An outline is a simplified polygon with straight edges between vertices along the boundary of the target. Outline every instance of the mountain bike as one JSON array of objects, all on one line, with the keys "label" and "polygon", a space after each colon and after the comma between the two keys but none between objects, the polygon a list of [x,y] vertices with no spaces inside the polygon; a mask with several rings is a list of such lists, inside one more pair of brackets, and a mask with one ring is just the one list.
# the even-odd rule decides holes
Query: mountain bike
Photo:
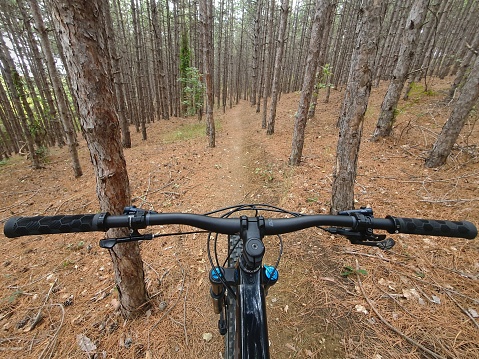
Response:
[{"label": "mountain bike", "polygon": [[[209,273],[210,291],[214,312],[219,315],[218,327],[221,334],[225,336],[225,358],[270,358],[265,297],[270,287],[278,281],[279,276],[278,267],[283,247],[282,234],[294,232],[311,227],[317,227],[331,234],[344,236],[353,244],[372,246],[385,250],[391,249],[396,242],[384,234],[376,234],[373,230],[384,230],[391,234],[400,233],[473,239],[477,236],[477,228],[470,222],[407,218],[388,216],[384,219],[374,218],[372,208],[363,208],[340,212],[336,215],[307,215],[289,211],[268,204],[243,204],[220,209],[206,214],[174,213],[159,213],[134,207],[126,207],[122,215],[111,215],[107,213],[25,217],[12,217],[5,223],[4,232],[7,237],[11,238],[29,235],[38,235],[79,232],[106,231],[111,228],[129,228],[129,236],[120,238],[108,238],[100,240],[100,247],[110,249],[114,246],[125,242],[149,240],[160,236],[204,232],[208,232],[207,251],[211,269]],[[153,225],[186,225],[201,229],[201,231],[159,234],[140,234],[139,230]],[[275,265],[263,265],[265,250],[263,238],[269,235],[276,235],[279,239],[279,253]],[[220,263],[217,249],[219,234],[228,235],[228,249],[225,262]],[[263,212],[275,213],[274,218],[263,218]],[[248,216],[243,213],[253,214]]]}]

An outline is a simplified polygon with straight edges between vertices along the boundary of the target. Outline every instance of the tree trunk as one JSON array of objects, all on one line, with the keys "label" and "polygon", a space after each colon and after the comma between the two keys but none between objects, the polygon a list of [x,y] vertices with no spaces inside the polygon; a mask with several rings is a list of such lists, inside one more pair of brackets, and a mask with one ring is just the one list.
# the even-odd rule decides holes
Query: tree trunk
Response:
[{"label": "tree trunk", "polygon": [[[113,88],[105,24],[105,17],[101,0],[51,0],[52,13],[56,29],[60,35],[68,64],[67,69],[75,90],[83,133],[88,145],[97,181],[97,193],[102,211],[114,214],[120,214],[125,206],[129,204],[130,194],[128,177],[120,139],[119,121],[115,109],[114,92]],[[115,272],[115,276],[123,317],[135,317],[146,310],[147,296],[144,280],[144,275],[138,242],[117,245],[110,252]],[[107,237],[127,236],[128,232],[125,228],[108,231]]]},{"label": "tree trunk", "polygon": [[[23,84],[15,67],[14,62],[1,35],[0,37],[0,63],[2,67],[2,74],[11,94],[11,99],[18,116],[23,136],[25,139],[28,150],[31,157],[32,165],[33,169],[41,169],[41,165],[35,149],[34,139],[30,131],[29,118],[33,121],[33,114],[28,114],[31,110],[25,98]],[[24,106],[21,105],[23,101]]]},{"label": "tree trunk", "polygon": [[135,0],[131,0],[130,6],[132,11],[133,23],[135,47],[136,63],[136,75],[137,79],[136,84],[137,90],[137,99],[138,119],[141,129],[142,136],[142,140],[147,140],[146,123],[146,106],[144,92],[144,82],[146,77],[143,73],[141,62],[142,57],[140,47],[140,27],[138,19],[137,8]]},{"label": "tree trunk", "polygon": [[256,105],[257,98],[258,82],[258,74],[260,58],[260,40],[261,32],[260,19],[262,11],[263,0],[256,0],[256,14],[254,20],[253,42],[253,54],[251,82],[251,89],[250,102],[252,106]]},{"label": "tree trunk", "polygon": [[463,80],[466,73],[469,68],[471,63],[476,55],[477,54],[473,53],[479,49],[479,32],[476,32],[470,48],[465,56],[462,60],[458,71],[449,91],[445,101],[449,102],[453,99],[456,93],[457,88],[459,87]]},{"label": "tree trunk", "polygon": [[374,71],[374,65],[379,37],[381,0],[369,0],[364,9],[359,9],[363,16],[358,25],[359,34],[352,59],[346,91],[339,120],[340,127],[332,189],[331,214],[337,214],[340,210],[354,209],[354,188],[356,176],[358,154],[361,141],[363,122],[369,99]]},{"label": "tree trunk", "polygon": [[40,8],[36,0],[30,0],[31,8],[36,27],[38,31],[40,38],[42,49],[47,62],[48,69],[53,86],[54,93],[57,100],[60,116],[71,158],[74,176],[77,178],[83,175],[77,151],[78,145],[74,128],[68,110],[68,105],[64,96],[63,86],[58,72],[55,63],[47,31],[42,18]]},{"label": "tree trunk", "polygon": [[417,40],[425,17],[427,6],[430,0],[415,0],[406,22],[406,26],[401,45],[399,55],[388,90],[381,106],[381,113],[372,137],[372,141],[376,141],[381,137],[385,137],[391,134],[397,110],[397,106],[404,84],[406,80],[410,65],[413,58]]},{"label": "tree trunk", "polygon": [[160,107],[161,108],[162,118],[169,121],[169,114],[168,95],[166,83],[167,81],[165,73],[163,58],[163,47],[162,45],[163,41],[162,36],[163,36],[160,25],[159,21],[158,10],[158,5],[156,0],[150,0],[151,4],[152,20],[155,40],[157,61],[156,61],[159,74]]},{"label": "tree trunk", "polygon": [[267,134],[271,136],[274,132],[275,119],[276,115],[276,110],[278,99],[280,83],[282,65],[283,61],[283,53],[285,40],[285,36],[288,18],[289,6],[289,0],[282,0],[281,5],[281,11],[280,26],[278,35],[277,46],[274,68],[273,73],[273,79],[271,93],[271,104],[270,111],[267,123]]},{"label": "tree trunk", "polygon": [[32,55],[30,68],[36,85],[43,102],[42,111],[43,117],[47,117],[46,124],[48,141],[49,145],[53,145],[57,144],[60,148],[64,146],[64,132],[59,121],[57,119],[57,107],[53,98],[52,92],[49,79],[50,78],[44,65],[45,60],[40,51],[38,43],[31,24],[31,17],[29,13],[27,13],[24,2],[20,0],[17,0],[18,7],[21,13],[22,19],[22,23],[25,29],[27,40],[26,40],[31,51]]},{"label": "tree trunk", "polygon": [[479,97],[479,56],[477,56],[475,62],[467,79],[462,89],[459,97],[449,118],[446,122],[434,145],[430,154],[425,163],[426,167],[438,167],[444,164],[452,149],[461,131],[468,116]]},{"label": "tree trunk", "polygon": [[116,94],[117,110],[120,124],[122,139],[122,144],[123,148],[131,148],[131,134],[129,128],[129,124],[127,119],[126,100],[125,96],[123,75],[120,62],[121,57],[118,54],[116,41],[113,26],[113,22],[111,16],[110,4],[106,2],[103,4],[106,17],[106,28],[110,52],[110,56],[112,61],[112,69]]},{"label": "tree trunk", "polygon": [[212,78],[213,68],[212,50],[213,52],[212,33],[212,0],[200,0],[200,20],[202,24],[203,38],[203,53],[204,73],[204,77],[206,88],[206,133],[208,137],[209,145],[211,148],[215,147],[215,127],[213,115],[214,98],[213,89],[213,83]]},{"label": "tree trunk", "polygon": [[330,3],[328,7],[325,20],[325,27],[322,36],[321,43],[318,66],[317,77],[310,105],[308,111],[308,119],[314,118],[319,94],[319,90],[327,86],[328,78],[330,71],[330,65],[326,66],[327,50],[330,46],[331,42],[330,40],[331,36],[330,36],[332,25],[333,14],[335,10],[335,4]]},{"label": "tree trunk", "polygon": [[298,165],[301,161],[302,153],[304,142],[304,135],[306,124],[308,111],[314,85],[319,56],[321,32],[323,18],[330,0],[317,0],[316,2],[314,19],[307,60],[301,95],[298,110],[296,114],[291,153],[289,160],[289,165]]},{"label": "tree trunk", "polygon": [[266,130],[267,122],[267,110],[268,98],[270,94],[271,82],[271,63],[270,59],[274,56],[274,52],[272,42],[273,34],[274,30],[273,21],[275,6],[274,0],[268,3],[270,12],[269,14],[268,25],[265,30],[266,34],[265,47],[265,55],[263,76],[264,78],[263,94],[262,95],[263,101],[262,124],[262,128]]}]

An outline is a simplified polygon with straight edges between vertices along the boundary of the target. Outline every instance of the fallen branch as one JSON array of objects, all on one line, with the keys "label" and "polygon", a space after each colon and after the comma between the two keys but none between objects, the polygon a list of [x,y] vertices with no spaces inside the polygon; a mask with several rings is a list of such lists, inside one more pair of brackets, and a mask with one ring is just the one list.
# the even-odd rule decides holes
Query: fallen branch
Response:
[{"label": "fallen branch", "polygon": [[425,199],[419,200],[419,202],[436,203],[461,203],[470,202],[479,201],[479,198],[473,198],[469,199],[439,199],[435,200],[431,199]]},{"label": "fallen branch", "polygon": [[58,303],[56,304],[52,304],[52,306],[59,306],[62,312],[62,315],[60,323],[52,338],[39,356],[38,358],[41,359],[52,358],[55,353],[55,350],[58,339],[58,335],[61,329],[64,322],[65,314],[64,306],[62,304]]},{"label": "fallen branch", "polygon": [[[56,209],[53,215],[57,215],[61,207],[67,203],[73,200],[78,198],[79,196],[80,195],[76,195],[74,196],[73,196],[69,198],[64,201],[62,201],[58,207]],[[46,210],[45,211],[46,213]]]},{"label": "fallen branch", "polygon": [[38,189],[29,197],[23,201],[19,203],[17,203],[7,207],[3,207],[1,210],[0,208],[0,212],[4,212],[14,207],[20,206],[22,204],[28,201],[36,195],[40,190],[41,189]]},{"label": "fallen branch", "polygon": [[477,322],[474,318],[469,311],[462,307],[453,297],[450,293],[446,292],[445,292],[448,297],[456,304],[456,306],[460,308],[463,313],[470,319],[477,328],[479,328],[479,324]]},{"label": "fallen branch", "polygon": [[57,278],[50,286],[49,291],[48,291],[43,304],[38,311],[37,314],[29,327],[24,330],[24,332],[29,332],[33,330],[42,320],[43,318],[42,311],[43,309],[46,305],[50,295],[52,292],[57,282]]}]

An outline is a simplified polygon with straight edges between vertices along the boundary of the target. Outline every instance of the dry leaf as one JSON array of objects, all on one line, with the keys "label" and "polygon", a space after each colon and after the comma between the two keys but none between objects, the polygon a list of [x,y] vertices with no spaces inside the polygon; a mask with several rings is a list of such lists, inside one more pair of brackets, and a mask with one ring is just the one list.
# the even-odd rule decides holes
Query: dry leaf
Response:
[{"label": "dry leaf", "polygon": [[111,301],[111,305],[112,305],[114,311],[116,311],[120,309],[120,302],[115,298],[114,297]]},{"label": "dry leaf", "polygon": [[474,318],[478,318],[479,316],[478,312],[475,310],[471,308],[469,308],[468,311],[470,315]]},{"label": "dry leaf", "polygon": [[87,353],[91,353],[95,352],[97,348],[95,344],[91,341],[91,339],[86,336],[82,334],[78,334],[80,335],[77,335],[77,343],[82,351]]},{"label": "dry leaf", "polygon": [[314,356],[314,354],[311,350],[305,349],[304,351],[307,356],[312,357]]},{"label": "dry leaf", "polygon": [[296,352],[296,349],[293,344],[289,343],[288,342],[285,346],[291,350]]},{"label": "dry leaf", "polygon": [[322,280],[335,283],[336,282],[334,278],[328,277],[321,277],[318,279]]},{"label": "dry leaf", "polygon": [[366,308],[362,305],[359,304],[355,306],[355,308],[357,312],[361,312],[365,314],[368,314],[368,312]]},{"label": "dry leaf", "polygon": [[207,332],[209,333],[204,333],[203,336],[203,340],[205,340],[207,342],[211,341],[213,337],[212,333],[211,333]]}]

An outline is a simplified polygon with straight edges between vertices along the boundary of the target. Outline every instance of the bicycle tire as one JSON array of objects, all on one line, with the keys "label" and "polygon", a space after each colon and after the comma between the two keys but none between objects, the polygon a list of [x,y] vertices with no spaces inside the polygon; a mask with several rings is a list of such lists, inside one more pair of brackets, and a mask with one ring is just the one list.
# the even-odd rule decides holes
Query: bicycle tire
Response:
[{"label": "bicycle tire", "polygon": [[[225,359],[234,359],[235,355],[236,313],[236,299],[233,292],[230,294],[227,289],[226,294],[226,303],[225,310],[227,330],[225,337]],[[243,245],[239,235],[228,235],[228,253],[230,253],[227,263],[228,267],[235,267],[236,263],[239,259],[242,253]]]}]

